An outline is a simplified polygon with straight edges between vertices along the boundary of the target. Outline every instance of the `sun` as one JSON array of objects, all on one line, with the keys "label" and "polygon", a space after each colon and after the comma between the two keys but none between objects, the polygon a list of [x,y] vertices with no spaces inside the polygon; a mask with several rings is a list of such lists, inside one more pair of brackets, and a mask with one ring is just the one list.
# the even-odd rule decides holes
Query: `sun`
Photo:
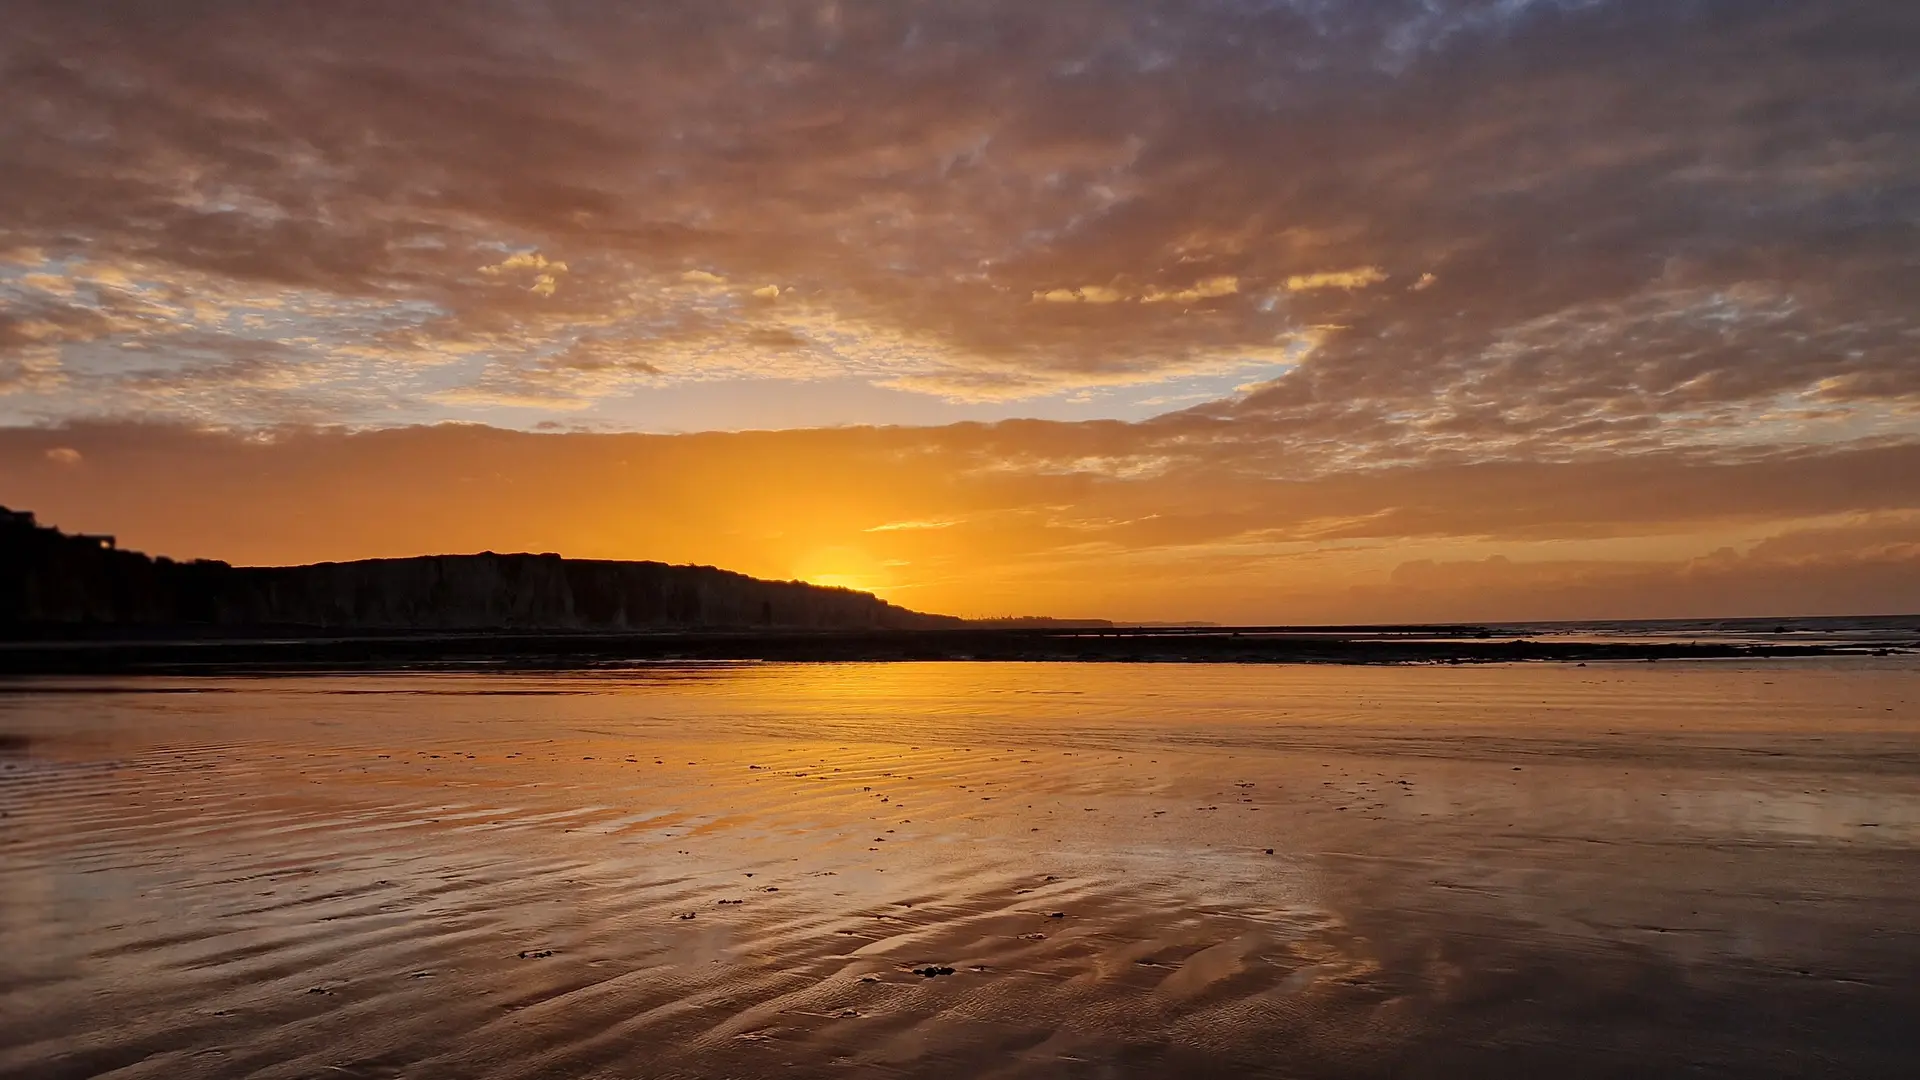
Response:
[{"label": "sun", "polygon": [[873,593],[889,585],[890,578],[882,567],[867,553],[856,548],[838,546],[814,550],[794,563],[794,578],[816,585],[845,588],[863,592]]}]

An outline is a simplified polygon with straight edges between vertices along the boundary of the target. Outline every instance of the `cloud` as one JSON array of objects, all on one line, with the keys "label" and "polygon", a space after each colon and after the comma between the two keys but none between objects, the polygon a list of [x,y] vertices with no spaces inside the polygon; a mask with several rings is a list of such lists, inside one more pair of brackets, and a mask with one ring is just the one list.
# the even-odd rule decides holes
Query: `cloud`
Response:
[{"label": "cloud", "polygon": [[1239,277],[1232,275],[1218,275],[1201,280],[1186,288],[1173,291],[1150,289],[1139,298],[1144,303],[1159,303],[1163,302],[1190,303],[1206,299],[1214,299],[1234,295],[1240,291]]},{"label": "cloud", "polygon": [[18,350],[11,355],[0,355],[0,396],[18,394],[51,392],[60,389],[67,381],[56,351],[48,348]]},{"label": "cloud", "polygon": [[[214,0],[82,10],[54,0],[12,4],[0,80],[14,122],[0,156],[0,227],[16,255],[0,286],[63,330],[51,347],[69,375],[43,402],[48,417],[140,410],[97,347],[171,350],[186,310],[197,334],[308,341],[269,362],[337,364],[402,332],[368,325],[381,306],[410,313],[397,365],[490,343],[444,376],[472,389],[509,381],[535,358],[601,337],[627,342],[669,381],[729,377],[754,314],[728,282],[777,282],[842,334],[812,358],[836,375],[938,394],[1036,395],[1074,386],[1145,386],[1219,369],[1325,326],[1343,326],[1252,401],[1212,407],[1243,441],[1290,439],[1299,450],[1371,460],[1486,453],[1558,455],[1697,445],[1895,426],[1913,402],[1913,198],[1920,106],[1906,87],[1912,6],[1897,0],[1842,0],[1810,10],[1766,4],[1226,3],[876,5],[829,18],[723,2],[685,13],[589,0],[553,12],[522,6],[341,7],[319,28],[295,9]],[[351,424],[433,416],[449,389],[405,374],[398,414],[379,385],[329,388],[305,406]],[[192,315],[190,298],[219,294],[223,305],[273,297],[305,312],[298,328]],[[262,414],[236,407],[227,423],[259,424]]]},{"label": "cloud", "polygon": [[772,326],[751,328],[745,338],[751,344],[765,348],[785,350],[806,347],[809,343],[805,337],[786,327]]},{"label": "cloud", "polygon": [[1221,275],[1202,280],[1190,286],[1174,290],[1152,287],[1133,295],[1115,287],[1088,285],[1072,288],[1058,288],[1033,292],[1032,299],[1038,302],[1061,303],[1111,304],[1129,300],[1141,303],[1159,303],[1168,302],[1187,303],[1235,295],[1239,290],[1239,279],[1232,275]]},{"label": "cloud", "polygon": [[565,273],[568,269],[566,262],[552,261],[537,252],[519,252],[511,255],[497,263],[481,267],[480,272],[494,277],[514,270],[530,270],[547,274]]},{"label": "cloud", "polygon": [[[1338,289],[1350,291],[1367,287],[1386,280],[1387,276],[1380,268],[1373,266],[1364,266],[1342,271],[1325,271],[1292,275],[1286,279],[1284,288],[1292,292],[1304,292],[1329,289]],[[1433,280],[1432,274],[1423,275],[1416,289]]]},{"label": "cloud", "polygon": [[1052,303],[1074,303],[1107,304],[1115,303],[1128,298],[1120,290],[1106,286],[1086,285],[1074,289],[1058,288],[1033,293],[1033,300]]},{"label": "cloud", "polygon": [[891,522],[870,527],[863,531],[870,533],[909,530],[949,529],[960,522],[949,520],[943,521],[913,521]]},{"label": "cloud", "polygon": [[[1725,546],[1689,558],[1661,560],[1576,561],[1489,556],[1481,560],[1441,562],[1421,560],[1400,564],[1382,589],[1364,590],[1353,600],[1378,604],[1388,599],[1416,612],[1449,611],[1466,619],[1527,617],[1528,613],[1548,613],[1543,617],[1605,619],[1790,616],[1794,615],[1905,614],[1920,601],[1920,529],[1909,517],[1897,529],[1870,522],[1848,527],[1789,531],[1763,540],[1745,551]],[[1817,547],[1803,544],[1809,534],[1818,534]]]},{"label": "cloud", "polygon": [[480,267],[479,272],[490,277],[498,277],[518,271],[531,271],[530,284],[526,285],[527,291],[543,298],[551,298],[558,290],[559,276],[568,272],[569,266],[563,261],[550,260],[538,252],[517,252],[497,263]]},{"label": "cloud", "polygon": [[69,447],[56,447],[46,450],[45,456],[47,460],[59,465],[71,467],[77,466],[83,462],[84,458],[80,451]]}]

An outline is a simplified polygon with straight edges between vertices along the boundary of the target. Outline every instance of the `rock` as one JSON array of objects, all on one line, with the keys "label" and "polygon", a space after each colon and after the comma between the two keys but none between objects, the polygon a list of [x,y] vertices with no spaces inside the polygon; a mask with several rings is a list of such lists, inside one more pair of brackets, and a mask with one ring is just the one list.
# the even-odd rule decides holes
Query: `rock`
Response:
[{"label": "rock", "polygon": [[854,590],[758,579],[706,566],[675,566],[654,562],[566,559],[554,554],[477,554],[375,559],[285,567],[235,567],[215,560],[178,563],[131,551],[101,548],[99,542],[32,525],[0,523],[0,621],[168,625],[293,626],[375,629],[508,629],[627,630],[661,627],[756,626],[822,629],[930,629],[962,626],[961,619],[916,613]]}]

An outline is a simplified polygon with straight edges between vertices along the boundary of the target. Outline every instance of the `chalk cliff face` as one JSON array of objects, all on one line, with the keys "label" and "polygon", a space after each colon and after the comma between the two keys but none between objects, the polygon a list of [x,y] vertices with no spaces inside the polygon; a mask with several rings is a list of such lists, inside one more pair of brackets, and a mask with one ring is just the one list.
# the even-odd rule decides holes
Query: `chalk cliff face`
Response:
[{"label": "chalk cliff face", "polygon": [[914,629],[960,625],[960,619],[916,613],[853,590],[762,580],[714,568],[645,562],[573,560],[550,554],[485,554],[371,560],[292,567],[247,568],[206,561],[181,563],[113,549],[109,538],[72,537],[34,524],[30,515],[0,509],[0,626],[97,625],[477,630],[490,629],[609,630],[691,628]]}]

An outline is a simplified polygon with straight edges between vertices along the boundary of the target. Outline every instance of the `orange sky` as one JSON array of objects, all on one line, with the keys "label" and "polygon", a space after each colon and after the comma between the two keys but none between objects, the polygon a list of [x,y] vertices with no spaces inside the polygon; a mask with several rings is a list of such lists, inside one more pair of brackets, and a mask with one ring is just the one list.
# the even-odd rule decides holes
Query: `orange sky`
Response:
[{"label": "orange sky", "polygon": [[1914,5],[1898,0],[1802,5],[1460,0],[1338,5],[1231,0],[841,4],[261,5],[222,0],[90,5],[22,0],[0,57],[0,502],[159,553],[272,563],[486,549],[706,563],[865,588],[924,611],[1256,622],[1791,614],[1920,610],[1920,103],[1911,87]]},{"label": "orange sky", "polygon": [[122,424],[0,433],[8,500],[70,530],[117,531],[123,545],[159,553],[261,564],[488,550],[710,563],[774,578],[798,577],[867,589],[912,608],[973,616],[1019,613],[1236,622],[1640,617],[1920,610],[1920,514],[1913,507],[1920,446],[1882,446],[1727,463],[1682,453],[1593,462],[1424,465],[1293,479],[1248,480],[1241,454],[1170,422],[1149,425],[1032,423],[935,429],[849,429],[678,436],[521,434],[468,425],[358,433],[282,433],[271,439]]}]

